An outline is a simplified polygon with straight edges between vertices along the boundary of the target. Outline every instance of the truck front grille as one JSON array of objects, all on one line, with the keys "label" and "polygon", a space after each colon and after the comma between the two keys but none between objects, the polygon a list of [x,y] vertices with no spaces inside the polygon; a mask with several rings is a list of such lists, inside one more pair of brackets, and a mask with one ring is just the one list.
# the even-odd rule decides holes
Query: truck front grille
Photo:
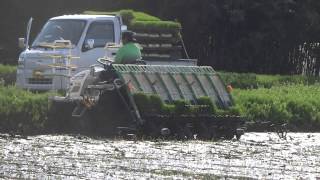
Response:
[{"label": "truck front grille", "polygon": [[52,78],[29,78],[28,80],[29,84],[52,84]]}]

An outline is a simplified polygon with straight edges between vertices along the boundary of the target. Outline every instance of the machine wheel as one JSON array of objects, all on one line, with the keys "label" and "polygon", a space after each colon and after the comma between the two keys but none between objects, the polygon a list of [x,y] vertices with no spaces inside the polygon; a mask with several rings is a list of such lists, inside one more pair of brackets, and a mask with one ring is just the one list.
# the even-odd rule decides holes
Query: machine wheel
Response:
[{"label": "machine wheel", "polygon": [[115,85],[119,88],[124,85],[124,82],[120,79],[116,78],[118,79],[116,79],[113,81]]},{"label": "machine wheel", "polygon": [[185,126],[176,125],[176,134],[175,132],[177,139],[182,140],[192,139],[193,137],[193,133],[191,131],[189,126],[188,125],[188,124],[183,125]]},{"label": "machine wheel", "polygon": [[187,124],[189,123],[185,124],[185,126],[183,130],[185,135],[187,138],[188,139],[193,139],[194,138],[192,130],[192,128],[191,124]]},{"label": "machine wheel", "polygon": [[200,123],[198,128],[197,131],[197,139],[206,140],[207,140],[211,139],[212,136],[210,132],[208,127],[207,127],[205,123]]},{"label": "machine wheel", "polygon": [[240,140],[241,135],[237,134],[236,135],[236,139],[239,140]]},{"label": "machine wheel", "polygon": [[47,123],[48,129],[49,129],[54,132],[58,132],[71,130],[70,129],[71,124],[70,121],[71,117],[71,113],[73,109],[75,106],[75,104],[70,102],[65,102],[51,101],[51,106],[49,111],[48,120],[48,125]]},{"label": "machine wheel", "polygon": [[226,140],[230,140],[233,139],[233,138],[235,134],[233,131],[229,130],[225,130],[224,129],[223,136]]},{"label": "machine wheel", "polygon": [[161,135],[161,130],[160,126],[156,123],[152,121],[148,121],[150,122],[147,122],[146,127],[145,125],[144,131],[148,133],[145,133],[150,136],[152,138],[159,138]]},{"label": "machine wheel", "polygon": [[88,112],[87,112],[83,115],[84,116],[78,119],[76,119],[74,120],[79,122],[78,123],[76,131],[88,133],[92,132],[93,127],[93,123]]}]

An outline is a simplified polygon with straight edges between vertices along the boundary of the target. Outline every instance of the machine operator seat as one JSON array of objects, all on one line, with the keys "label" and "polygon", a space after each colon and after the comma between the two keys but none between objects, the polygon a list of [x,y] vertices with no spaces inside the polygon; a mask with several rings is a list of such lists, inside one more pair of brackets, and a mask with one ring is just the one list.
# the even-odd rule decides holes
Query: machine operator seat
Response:
[{"label": "machine operator seat", "polygon": [[145,61],[140,58],[136,59],[128,58],[126,58],[124,59],[122,64],[133,64],[144,65],[147,63]]}]

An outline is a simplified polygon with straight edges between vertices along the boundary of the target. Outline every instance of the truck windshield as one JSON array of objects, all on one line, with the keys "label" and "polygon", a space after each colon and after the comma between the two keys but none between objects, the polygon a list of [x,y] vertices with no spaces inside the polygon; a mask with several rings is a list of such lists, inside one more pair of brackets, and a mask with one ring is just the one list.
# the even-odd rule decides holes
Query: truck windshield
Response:
[{"label": "truck windshield", "polygon": [[85,27],[86,23],[86,21],[82,20],[68,20],[65,19],[61,20],[51,20],[47,22],[41,31],[36,38],[31,47],[35,47],[40,46],[43,44],[48,44],[52,43],[56,40],[70,40],[73,46],[77,45],[78,42]]}]

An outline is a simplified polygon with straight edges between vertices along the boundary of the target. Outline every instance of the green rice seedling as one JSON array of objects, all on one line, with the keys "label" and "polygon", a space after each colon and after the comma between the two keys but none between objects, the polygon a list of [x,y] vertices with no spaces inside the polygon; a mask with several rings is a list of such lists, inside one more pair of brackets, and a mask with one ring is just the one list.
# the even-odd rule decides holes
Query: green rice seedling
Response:
[{"label": "green rice seedling", "polygon": [[159,95],[153,94],[149,96],[149,103],[150,107],[148,108],[151,108],[154,113],[160,113],[161,111],[161,109],[163,109],[164,104]]},{"label": "green rice seedling", "polygon": [[148,95],[144,93],[137,93],[133,94],[133,97],[138,109],[141,111],[139,112],[143,112],[145,113],[150,112],[152,111],[150,107],[150,99]]},{"label": "green rice seedling", "polygon": [[255,88],[253,89],[262,88],[270,88],[276,86],[297,85],[301,84],[304,85],[312,85],[316,84],[320,82],[320,78],[318,77],[311,76],[295,75],[268,75],[249,73],[241,73],[223,72],[219,72],[219,74],[225,83],[231,85],[235,88],[246,89],[250,89]]},{"label": "green rice seedling", "polygon": [[209,114],[216,114],[216,110],[217,108],[212,101],[210,97],[206,96],[202,96],[202,97],[197,98],[197,104],[200,105],[204,105],[209,107],[207,108],[205,108],[205,112],[202,113]]},{"label": "green rice seedling", "polygon": [[135,30],[141,30],[158,31],[163,31],[161,32],[167,31],[171,31],[175,32],[180,30],[181,28],[181,27],[180,23],[169,21],[138,21],[134,20],[133,22],[132,20],[131,27]]},{"label": "green rice seedling", "polygon": [[165,104],[162,106],[161,113],[163,115],[169,115],[169,116],[174,114],[175,112],[175,105],[171,104]]},{"label": "green rice seedling", "polygon": [[306,85],[288,85],[276,86],[269,89],[268,88],[264,88],[245,90],[241,90],[237,89],[232,93],[237,105],[239,106],[241,114],[246,117],[250,120],[254,122],[265,121],[270,121],[275,124],[287,123],[298,129],[304,129],[306,130],[311,129],[315,126],[319,126],[319,117],[318,112],[320,112],[320,86],[318,85],[304,86]]},{"label": "green rice seedling", "polygon": [[227,111],[228,114],[227,115],[241,116],[239,115],[241,115],[240,108],[239,106],[233,106],[227,109]]},{"label": "green rice seedling", "polygon": [[164,104],[161,99],[159,95],[155,95],[155,94],[150,95],[145,93],[136,93],[132,95],[138,108],[142,113],[160,113],[161,109],[163,108]]},{"label": "green rice seedling", "polygon": [[134,11],[132,10],[120,10],[119,13],[121,16],[124,23],[124,24],[129,25],[134,18],[135,18],[134,15]]},{"label": "green rice seedling", "polygon": [[[153,16],[152,16],[148,14],[142,12],[138,12],[134,11],[133,14],[134,19],[137,21],[160,21],[162,20],[157,17]],[[120,12],[121,14],[121,11]]]},{"label": "green rice seedling", "polygon": [[83,14],[91,14],[108,15],[112,14],[113,15],[121,15],[122,18],[124,23],[125,24],[129,26],[129,29],[137,30],[141,30],[158,31],[173,31],[175,32],[180,30],[181,28],[181,24],[177,22],[169,21],[163,21],[157,17],[141,12],[134,11],[130,9],[125,9],[127,10],[122,10],[113,12],[109,12],[91,11],[84,11]]},{"label": "green rice seedling", "polygon": [[182,100],[182,99],[180,100],[175,100],[173,103],[175,107],[175,114],[180,115],[186,114],[190,114],[191,110],[190,112],[190,102],[186,100]]},{"label": "green rice seedling", "polygon": [[300,127],[310,126],[312,121],[315,119],[316,119],[316,114],[313,109],[311,102],[299,101],[290,100],[287,104],[287,109],[291,114],[290,124],[291,123],[297,127],[302,126]]},{"label": "green rice seedling", "polygon": [[23,133],[28,133],[39,132],[44,130],[47,119],[47,115],[49,110],[48,105],[48,96],[53,94],[47,93],[34,93],[22,90],[17,88],[13,86],[7,86],[9,87],[0,86],[0,121],[1,127],[8,131],[18,132]]}]

